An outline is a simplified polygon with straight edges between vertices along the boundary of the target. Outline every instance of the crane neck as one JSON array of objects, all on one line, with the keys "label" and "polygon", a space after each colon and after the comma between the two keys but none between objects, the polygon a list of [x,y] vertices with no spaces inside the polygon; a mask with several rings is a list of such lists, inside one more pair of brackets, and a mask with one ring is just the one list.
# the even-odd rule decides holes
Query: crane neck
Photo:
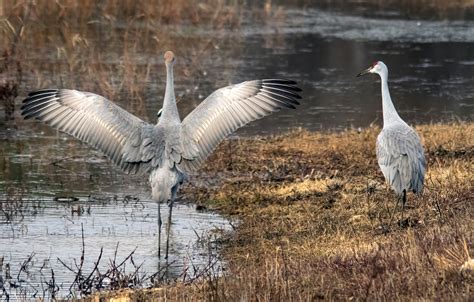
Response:
[{"label": "crane neck", "polygon": [[163,109],[162,114],[159,120],[159,123],[164,122],[171,123],[175,122],[180,124],[180,119],[175,97],[174,88],[173,65],[172,63],[167,63],[166,66],[167,76],[166,83],[166,87],[163,105]]},{"label": "crane neck", "polygon": [[384,126],[391,124],[395,122],[402,121],[397,112],[395,108],[391,99],[389,90],[388,85],[388,74],[387,72],[383,72],[379,74],[381,79],[382,104],[383,114],[383,120]]}]

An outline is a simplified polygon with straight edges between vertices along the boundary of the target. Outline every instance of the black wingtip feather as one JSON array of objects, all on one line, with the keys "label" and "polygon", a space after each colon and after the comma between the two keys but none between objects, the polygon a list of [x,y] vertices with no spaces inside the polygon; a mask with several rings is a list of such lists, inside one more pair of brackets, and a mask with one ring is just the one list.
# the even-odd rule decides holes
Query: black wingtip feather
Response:
[{"label": "black wingtip feather", "polygon": [[[268,86],[276,86],[280,88],[280,89],[284,89],[289,92],[293,92],[297,94],[297,93],[302,92],[302,89],[297,86],[297,82],[292,80],[282,79],[264,79],[263,81],[262,79],[262,84]],[[301,96],[298,95],[297,99],[301,99]]]},{"label": "black wingtip feather", "polygon": [[293,90],[291,91],[298,92],[302,92],[302,89],[297,86],[287,86],[289,87]]},{"label": "black wingtip feather", "polygon": [[265,79],[264,78],[263,83],[270,83],[281,84],[292,85],[296,85],[297,83],[296,81],[285,79]]},{"label": "black wingtip feather", "polygon": [[22,112],[23,111],[27,111],[33,108],[38,108],[36,107],[42,106],[46,103],[50,102],[55,96],[56,95],[50,95],[42,98],[34,99],[26,99],[21,107]]},{"label": "black wingtip feather", "polygon": [[56,96],[59,90],[57,89],[43,89],[28,93],[28,97],[23,100],[21,108],[21,114],[24,118],[26,120],[34,118],[50,101],[50,100]]},{"label": "black wingtip feather", "polygon": [[57,92],[44,92],[46,93],[36,94],[33,96],[28,96],[25,100],[24,98],[23,103],[31,102],[44,98],[49,98],[53,97],[57,95]]},{"label": "black wingtip feather", "polygon": [[273,94],[280,95],[287,98],[294,99],[292,98],[301,99],[301,96],[294,91],[288,89],[287,90],[285,86],[279,86],[271,85],[273,86],[266,85],[262,87],[264,88],[264,89],[273,93]]},{"label": "black wingtip feather", "polygon": [[41,90],[37,90],[29,93],[28,96],[28,97],[32,97],[39,94],[48,93],[55,93],[59,90],[57,89],[39,89]]},{"label": "black wingtip feather", "polygon": [[32,92],[29,93],[27,98],[26,98],[21,102],[25,105],[41,98],[53,97],[54,96],[58,93],[59,90],[55,89],[42,89],[44,90],[39,90]]},{"label": "black wingtip feather", "polygon": [[292,109],[296,109],[295,105],[296,106],[301,104],[297,101],[302,98],[298,93],[303,90],[296,86],[298,84],[294,81],[285,79],[269,79],[261,81],[263,90],[270,94],[286,107]]}]

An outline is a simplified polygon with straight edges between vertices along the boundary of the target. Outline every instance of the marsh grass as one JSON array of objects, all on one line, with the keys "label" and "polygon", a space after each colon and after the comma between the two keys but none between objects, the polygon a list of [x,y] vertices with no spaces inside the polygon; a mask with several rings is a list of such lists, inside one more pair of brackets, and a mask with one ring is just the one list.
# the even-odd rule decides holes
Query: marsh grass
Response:
[{"label": "marsh grass", "polygon": [[225,141],[218,149],[197,179],[210,175],[215,181],[210,188],[188,185],[183,191],[189,197],[197,198],[201,205],[239,219],[241,223],[224,239],[224,257],[227,262],[227,271],[219,277],[208,276],[190,285],[179,284],[164,286],[154,290],[126,291],[120,294],[134,300],[153,299],[234,301],[238,300],[279,301],[330,299],[383,300],[468,300],[473,297],[473,271],[466,268],[473,254],[474,222],[473,187],[474,123],[457,123],[448,125],[436,124],[416,127],[423,139],[428,163],[425,192],[420,198],[410,194],[405,212],[396,211],[393,224],[389,226],[390,217],[396,202],[394,194],[385,185],[375,159],[374,142],[380,128],[372,127],[361,131],[351,130],[340,133],[312,133],[300,130],[282,136]]},{"label": "marsh grass", "polygon": [[217,33],[222,29],[232,29],[239,28],[242,16],[241,1],[208,0],[197,3],[190,1],[160,1],[158,6],[154,1],[88,1],[67,0],[63,1],[1,1],[0,6],[0,76],[0,99],[10,102],[5,111],[11,115],[15,97],[35,89],[49,87],[71,88],[98,93],[121,104],[141,116],[145,115],[146,107],[145,99],[151,94],[160,94],[159,87],[164,86],[164,75],[162,63],[162,54],[167,50],[174,50],[181,61],[177,77],[186,79],[191,88],[195,77],[203,72],[202,61],[215,50],[215,40],[219,36],[203,37],[195,37],[187,34],[186,30],[192,31],[197,24],[201,27],[211,29]]}]

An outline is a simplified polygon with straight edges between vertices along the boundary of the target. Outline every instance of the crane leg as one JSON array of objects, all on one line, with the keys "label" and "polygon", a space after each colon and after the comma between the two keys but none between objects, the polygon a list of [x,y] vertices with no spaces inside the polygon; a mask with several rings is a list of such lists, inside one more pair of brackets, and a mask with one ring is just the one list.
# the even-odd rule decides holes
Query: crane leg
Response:
[{"label": "crane leg", "polygon": [[397,201],[393,210],[390,216],[390,222],[389,220],[388,230],[390,230],[392,222],[393,222],[393,218],[395,215],[395,213],[398,207],[399,201],[400,203],[400,199],[401,198],[397,197]]},{"label": "crane leg", "polygon": [[169,210],[167,228],[167,238],[166,242],[165,259],[168,259],[169,251],[169,238],[172,220],[172,212],[173,206],[179,187],[182,183],[182,177],[179,182],[173,187],[171,189],[171,197],[169,201]]},{"label": "crane leg", "polygon": [[406,201],[406,190],[403,190],[402,203],[402,223],[404,218],[404,213]]},{"label": "crane leg", "polygon": [[158,203],[158,259],[162,258],[161,257],[161,225],[162,227],[161,213],[160,209],[161,205],[159,201]]},{"label": "crane leg", "polygon": [[165,259],[168,259],[169,245],[169,237],[171,225],[172,213],[172,211],[174,199],[173,197],[170,201],[169,206],[169,211],[167,227],[167,233],[166,246],[165,255]]}]

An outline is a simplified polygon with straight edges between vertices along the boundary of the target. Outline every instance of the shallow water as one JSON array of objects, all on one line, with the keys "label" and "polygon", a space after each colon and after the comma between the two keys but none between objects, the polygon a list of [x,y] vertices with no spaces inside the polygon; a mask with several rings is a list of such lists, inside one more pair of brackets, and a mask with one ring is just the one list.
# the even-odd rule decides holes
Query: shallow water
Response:
[{"label": "shallow water", "polygon": [[303,99],[298,111],[286,111],[250,125],[241,132],[247,134],[273,133],[295,127],[303,127],[311,130],[330,129],[341,129],[349,127],[366,127],[373,122],[380,125],[382,120],[380,86],[379,78],[375,74],[356,79],[356,74],[378,60],[384,61],[389,66],[389,85],[392,98],[402,117],[409,123],[426,123],[456,119],[473,120],[474,113],[474,21],[434,21],[372,18],[313,9],[287,11],[285,22],[271,22],[257,28],[247,28],[239,67],[234,74],[235,83],[252,75],[257,78],[270,75],[294,79],[301,84]]},{"label": "shallow water", "polygon": [[[42,297],[47,282],[52,280],[52,270],[58,287],[57,296],[65,296],[76,292],[69,289],[76,276],[64,266],[76,269],[75,263],[80,264],[82,249],[82,234],[84,238],[84,250],[85,260],[82,269],[85,276],[91,274],[102,248],[103,253],[97,269],[103,273],[111,268],[110,261],[115,258],[117,264],[123,261],[133,251],[134,266],[130,261],[126,262],[125,273],[132,273],[139,266],[139,275],[144,279],[159,271],[157,252],[157,204],[149,200],[141,200],[135,196],[127,196],[123,199],[102,194],[99,199],[73,196],[79,200],[68,202],[69,198],[61,198],[57,199],[22,196],[21,205],[21,213],[16,213],[7,223],[3,215],[0,227],[0,244],[4,263],[10,265],[11,280],[4,280],[20,286],[20,290],[16,290],[11,286],[7,286],[12,297],[31,296]],[[167,266],[166,278],[176,278],[186,270],[189,277],[216,260],[215,271],[219,271],[221,265],[218,256],[215,241],[223,230],[228,228],[227,221],[215,214],[204,212],[197,212],[192,205],[177,204],[173,210],[173,223],[170,234],[170,256],[167,262],[162,259],[161,268]],[[26,271],[20,272],[21,264],[31,256],[32,260]],[[162,215],[167,215],[167,207],[162,205]],[[140,285],[150,284],[149,280]],[[4,203],[2,208],[9,208]],[[45,297],[51,297],[49,292]]]},{"label": "shallow water", "polygon": [[[91,272],[102,247],[103,253],[99,268],[103,274],[110,267],[109,261],[115,257],[119,263],[134,250],[133,258],[135,265],[141,265],[140,276],[149,277],[158,272],[157,241],[157,203],[151,200],[146,177],[123,175],[98,152],[71,138],[61,135],[53,136],[40,132],[9,130],[4,129],[0,133],[1,142],[0,153],[5,155],[0,164],[0,255],[3,259],[4,272],[8,263],[12,280],[3,280],[22,286],[18,289],[6,286],[12,297],[41,297],[47,282],[51,280],[51,269],[53,269],[56,283],[59,287],[58,296],[66,296],[75,277],[58,259],[74,268],[74,261],[79,263],[82,250],[82,227],[85,243],[85,259],[83,271],[87,274]],[[173,221],[170,234],[170,259],[159,262],[161,269],[167,267],[166,278],[176,279],[186,268],[188,277],[205,268],[212,262],[216,273],[220,270],[221,264],[215,242],[230,226],[229,221],[214,213],[196,210],[196,206],[180,199],[173,208]],[[161,213],[164,223],[162,227],[162,238],[164,238],[167,225],[168,206],[162,203]],[[22,263],[33,253],[33,259],[28,268],[28,273],[19,271]],[[135,267],[127,261],[127,273],[132,273]],[[164,253],[165,243],[162,239],[162,253]],[[117,256],[113,256],[118,246]],[[159,275],[166,274],[163,269]]]},{"label": "shallow water", "polygon": [[[296,80],[303,89],[301,105],[298,110],[281,112],[241,129],[237,135],[266,135],[301,127],[313,130],[368,126],[372,123],[381,124],[381,105],[379,81],[373,74],[359,79],[354,76],[376,60],[383,60],[390,68],[389,83],[393,100],[402,117],[410,123],[426,123],[456,119],[473,120],[474,113],[474,22],[467,20],[447,21],[403,20],[397,14],[370,16],[330,11],[313,8],[303,9],[292,8],[285,11],[283,17],[253,23],[245,21],[240,30],[215,32],[190,26],[176,29],[176,39],[202,39],[216,35],[213,55],[201,63],[200,76],[192,79],[176,76],[177,95],[184,100],[178,105],[184,116],[217,87],[254,78],[282,77]],[[125,257],[136,247],[134,262],[143,264],[143,273],[152,274],[157,271],[156,248],[157,205],[151,201],[146,177],[124,175],[98,152],[37,122],[22,120],[17,111],[12,122],[0,117],[0,205],[0,255],[15,270],[33,252],[37,269],[47,260],[47,267],[53,267],[58,283],[64,284],[62,293],[66,294],[73,275],[58,262],[57,257],[69,263],[81,253],[81,224],[83,224],[88,268],[92,266],[102,246],[105,260],[111,258],[119,242],[117,259]],[[172,256],[174,275],[179,274],[190,261],[205,266],[216,251],[199,244],[199,239],[215,229],[227,228],[229,222],[215,214],[198,211],[182,203],[175,208],[172,229]],[[152,60],[152,67],[162,78],[150,80],[144,118],[154,122],[156,112],[161,106],[164,85],[162,60],[145,51],[138,53],[144,64]],[[41,275],[32,268],[28,281],[32,284],[27,295],[31,295],[41,282]],[[23,96],[34,86],[36,74],[25,77],[25,85],[20,88]],[[111,48],[106,60],[110,65],[119,64],[121,54]],[[54,65],[54,56],[46,56],[32,53],[31,61],[40,59]],[[176,69],[185,68],[187,58],[178,58]],[[115,101],[129,109],[128,100],[119,97]],[[77,200],[65,202],[57,197],[72,197]],[[43,77],[51,76],[45,68]],[[162,205],[165,218],[166,205]]]}]

